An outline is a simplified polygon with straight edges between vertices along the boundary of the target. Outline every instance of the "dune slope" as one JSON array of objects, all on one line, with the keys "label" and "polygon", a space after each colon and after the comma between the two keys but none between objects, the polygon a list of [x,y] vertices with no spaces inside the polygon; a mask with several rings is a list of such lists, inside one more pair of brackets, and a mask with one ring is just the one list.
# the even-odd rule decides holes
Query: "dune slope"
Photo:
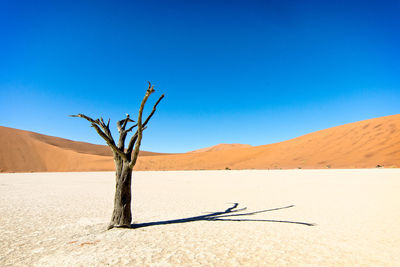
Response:
[{"label": "dune slope", "polygon": [[[339,126],[315,132],[279,143],[254,147],[236,144],[230,145],[223,144],[189,153],[177,154],[162,154],[147,152],[142,152],[135,170],[190,170],[213,169],[266,169],[309,168],[373,168],[379,165],[386,167],[400,167],[400,114],[361,121]],[[3,127],[0,127],[0,172],[72,171],[93,171],[114,170],[113,160],[107,147],[42,135],[30,132]]]},{"label": "dune slope", "polygon": [[230,150],[240,148],[252,147],[251,145],[245,144],[219,144],[213,146],[195,150],[193,151],[187,152],[190,153],[207,152],[218,151]]},{"label": "dune slope", "polygon": [[168,170],[225,169],[252,169],[307,168],[373,168],[379,165],[387,167],[400,167],[400,114],[351,123],[315,132],[279,143],[254,147],[233,149],[226,151],[215,151],[199,153],[191,153],[158,157],[151,156],[141,159],[139,168],[143,170],[151,169]]},{"label": "dune slope", "polygon": [[[110,149],[106,146],[74,141],[11,128],[0,126],[0,172],[44,172],[51,171],[55,172],[62,171],[105,171],[114,169],[114,164]],[[151,152],[141,151],[141,156],[154,155],[160,154]]]}]

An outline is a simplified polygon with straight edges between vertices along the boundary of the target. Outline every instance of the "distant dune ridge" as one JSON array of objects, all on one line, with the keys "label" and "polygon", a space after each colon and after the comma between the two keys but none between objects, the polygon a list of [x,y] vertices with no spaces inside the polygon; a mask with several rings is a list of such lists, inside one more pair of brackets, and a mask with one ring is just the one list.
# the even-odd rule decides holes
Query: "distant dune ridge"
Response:
[{"label": "distant dune ridge", "polygon": [[[312,168],[373,168],[379,165],[386,167],[400,167],[400,114],[342,125],[315,132],[282,142],[268,145],[256,146],[237,144],[222,144],[181,154],[163,154],[147,152],[142,152],[135,170],[191,170],[214,169],[273,169]],[[81,171],[99,171],[114,170],[114,164],[108,147],[73,141],[0,126],[0,172]]]},{"label": "distant dune ridge", "polygon": [[[4,127],[0,126],[0,172],[38,172],[79,171],[108,171],[114,169],[114,165],[111,150],[106,146],[74,141],[11,128]],[[142,156],[161,154],[151,152],[141,151]]]},{"label": "distant dune ridge", "polygon": [[228,150],[240,148],[251,147],[253,146],[246,144],[238,144],[234,143],[236,144],[218,144],[213,146],[200,149],[188,152],[189,153],[207,152],[218,151]]}]

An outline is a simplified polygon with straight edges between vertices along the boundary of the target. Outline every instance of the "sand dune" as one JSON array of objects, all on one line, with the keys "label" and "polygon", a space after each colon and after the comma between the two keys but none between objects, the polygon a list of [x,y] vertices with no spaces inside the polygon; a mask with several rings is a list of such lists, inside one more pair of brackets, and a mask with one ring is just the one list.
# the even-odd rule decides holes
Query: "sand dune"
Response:
[{"label": "sand dune", "polygon": [[[194,151],[191,153],[173,154],[142,153],[135,170],[189,170],[212,169],[266,169],[309,168],[373,168],[379,165],[386,167],[400,167],[400,114],[352,123],[315,132],[283,142],[255,147],[237,144],[230,145],[224,144]],[[104,146],[72,141],[4,127],[0,127],[0,172],[63,171],[94,171],[113,170],[114,166],[108,148]]]},{"label": "sand dune", "polygon": [[[4,127],[0,126],[0,172],[30,172],[61,171],[100,171],[113,170],[114,164],[110,150],[107,146],[90,144],[83,142],[78,142],[56,137],[49,136],[27,131]],[[150,152],[142,151],[141,154],[143,156],[160,154]]]},{"label": "sand dune", "polygon": [[252,147],[251,145],[245,144],[219,144],[217,145],[200,149],[188,152],[189,153],[207,152],[220,151],[230,150],[239,148],[243,148]]},{"label": "sand dune", "polygon": [[210,169],[255,169],[320,168],[373,168],[379,165],[387,167],[400,167],[400,115],[392,115],[348,124],[327,129],[312,133],[279,143],[254,147],[233,149],[228,151],[217,151],[171,155],[163,157],[151,157],[142,158],[138,169],[145,170],[155,169],[162,170],[187,170]]}]

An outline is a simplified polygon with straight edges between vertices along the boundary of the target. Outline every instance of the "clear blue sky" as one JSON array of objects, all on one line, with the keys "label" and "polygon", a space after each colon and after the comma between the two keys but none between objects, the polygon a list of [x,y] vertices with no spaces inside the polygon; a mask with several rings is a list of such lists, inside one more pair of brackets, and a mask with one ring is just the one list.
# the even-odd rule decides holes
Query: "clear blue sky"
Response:
[{"label": "clear blue sky", "polygon": [[145,133],[142,149],[161,152],[183,152],[220,143],[243,143],[261,145],[285,140],[314,131],[360,120],[400,113],[400,1],[150,1],[17,1],[0,1],[0,125],[87,142],[104,143],[85,120],[67,117],[68,114],[84,113],[94,117],[111,117],[112,126],[128,112],[135,117],[149,80],[154,84],[157,91],[149,101],[149,109],[161,93],[167,94]]}]

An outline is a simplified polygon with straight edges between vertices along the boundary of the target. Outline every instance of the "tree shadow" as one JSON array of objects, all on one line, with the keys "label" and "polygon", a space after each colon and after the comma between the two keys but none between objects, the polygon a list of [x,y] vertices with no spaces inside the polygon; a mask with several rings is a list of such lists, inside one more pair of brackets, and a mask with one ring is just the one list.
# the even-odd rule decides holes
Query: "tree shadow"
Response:
[{"label": "tree shadow", "polygon": [[296,224],[308,226],[313,226],[316,224],[296,221],[275,220],[255,219],[233,218],[231,217],[244,216],[248,216],[262,213],[272,211],[280,210],[294,207],[294,205],[276,208],[257,211],[253,212],[243,213],[237,213],[245,210],[248,208],[242,208],[238,209],[239,203],[233,203],[233,206],[225,210],[225,211],[209,213],[209,214],[192,217],[177,219],[161,221],[142,223],[132,224],[131,227],[135,229],[140,228],[152,226],[174,224],[185,223],[189,222],[202,221],[230,221],[241,222],[245,221],[250,222],[264,222],[287,223]]}]

